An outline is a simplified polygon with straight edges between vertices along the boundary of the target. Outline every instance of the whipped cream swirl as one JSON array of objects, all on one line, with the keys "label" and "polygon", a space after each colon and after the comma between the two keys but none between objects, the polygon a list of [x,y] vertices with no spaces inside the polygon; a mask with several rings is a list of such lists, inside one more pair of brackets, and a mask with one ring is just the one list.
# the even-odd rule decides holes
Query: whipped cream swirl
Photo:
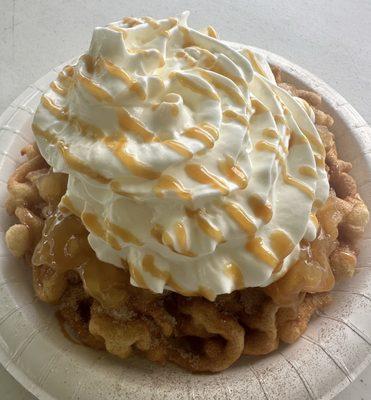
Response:
[{"label": "whipped cream swirl", "polygon": [[276,85],[273,75],[266,61],[246,47],[237,48],[218,40],[212,27],[204,33],[188,28],[184,14],[180,19],[127,18],[95,30],[89,51],[73,65],[65,67],[42,98],[34,119],[33,128],[42,155],[54,170],[69,174],[68,189],[60,205],[61,209],[79,215],[89,232],[89,242],[100,259],[120,267],[129,264],[132,284],[160,293],[167,289],[186,295],[201,295],[213,301],[216,295],[247,287],[265,286],[282,276],[298,258],[300,240],[314,240],[317,230],[315,210],[328,197],[328,182],[325,170],[323,145],[306,105]]}]

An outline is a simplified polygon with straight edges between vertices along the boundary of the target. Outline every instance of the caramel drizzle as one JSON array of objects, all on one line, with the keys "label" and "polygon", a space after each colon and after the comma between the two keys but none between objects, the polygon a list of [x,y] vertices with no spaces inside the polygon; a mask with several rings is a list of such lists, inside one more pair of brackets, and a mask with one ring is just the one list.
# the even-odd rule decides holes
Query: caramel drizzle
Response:
[{"label": "caramel drizzle", "polygon": [[158,197],[164,197],[164,191],[169,191],[174,193],[180,198],[184,200],[192,200],[192,196],[190,192],[185,189],[182,184],[173,177],[169,175],[161,175],[161,176],[156,184],[153,189],[155,193]]},{"label": "caramel drizzle", "polygon": [[[92,227],[92,231],[104,240],[111,244],[112,247],[116,249],[120,249],[118,243],[113,236],[107,233],[107,228],[115,235],[121,238],[125,242],[134,244],[138,246],[142,246],[143,245],[132,233],[121,227],[107,220],[105,221],[105,225],[103,228],[99,223],[97,218],[94,214],[88,213],[83,213],[84,219],[89,222],[85,226]],[[74,206],[70,198],[66,195],[62,198],[60,207],[64,212],[63,208],[65,208],[76,216],[80,217],[80,213]],[[106,233],[103,236],[103,231]]]},{"label": "caramel drizzle", "polygon": [[123,82],[128,86],[130,91],[135,93],[141,100],[145,100],[147,96],[143,87],[133,78],[126,72],[121,68],[114,64],[108,60],[105,59],[101,61],[101,64],[104,68],[110,75],[119,79]]},{"label": "caramel drizzle", "polygon": [[182,134],[185,136],[199,141],[205,145],[205,147],[209,148],[209,149],[213,147],[216,139],[218,138],[214,136],[211,133],[205,129],[203,129],[200,127],[193,127],[188,129]]},{"label": "caramel drizzle", "polygon": [[254,216],[262,220],[266,225],[271,219],[273,214],[271,205],[264,202],[260,196],[255,194],[249,197],[248,202],[248,203],[254,214]]},{"label": "caramel drizzle", "polygon": [[274,115],[274,120],[276,124],[285,124],[285,120],[284,116],[277,114],[278,115]]},{"label": "caramel drizzle", "polygon": [[166,104],[166,107],[170,107],[170,111],[172,116],[175,117],[179,114],[179,109],[178,104],[171,103],[164,101],[165,102],[154,104],[151,107],[151,108],[153,111],[157,110],[160,105],[162,104]]},{"label": "caramel drizzle", "polygon": [[84,121],[83,121],[77,117],[73,116],[75,117],[70,117],[70,124],[74,125],[81,135],[84,136],[91,137],[97,140],[104,141],[102,140],[106,137],[103,131],[99,128]]},{"label": "caramel drizzle", "polygon": [[68,119],[68,115],[65,108],[57,106],[50,98],[45,95],[44,94],[41,98],[41,104],[54,116],[59,120],[65,121]]},{"label": "caramel drizzle", "polygon": [[246,102],[243,96],[237,91],[233,88],[223,83],[220,79],[218,75],[216,75],[212,74],[205,70],[200,70],[200,75],[203,77],[214,86],[218,89],[226,93],[231,100],[240,106],[246,106]]},{"label": "caramel drizzle", "polygon": [[271,152],[275,154],[280,164],[282,172],[283,179],[286,184],[293,186],[304,193],[313,200],[314,198],[314,194],[313,190],[301,182],[297,180],[291,176],[287,173],[287,167],[285,161],[280,153],[276,147],[270,143],[265,141],[258,141],[255,146],[256,150],[260,151],[264,151]]},{"label": "caramel drizzle", "polygon": [[255,237],[245,245],[246,250],[248,251],[252,254],[257,258],[266,264],[274,268],[279,264],[279,260],[271,253],[266,249],[264,247],[262,238],[258,237]]},{"label": "caramel drizzle", "polygon": [[325,168],[326,163],[325,162],[325,158],[317,155],[314,155],[316,166],[321,168]]},{"label": "caramel drizzle", "polygon": [[179,108],[177,104],[170,104],[171,108],[170,109],[172,116],[175,117],[179,114]]},{"label": "caramel drizzle", "polygon": [[143,244],[138,238],[129,231],[109,221],[106,221],[107,228],[115,235],[121,238],[124,242],[133,244],[138,246],[142,246]]},{"label": "caramel drizzle", "polygon": [[[100,129],[78,119],[79,118],[73,117],[70,122],[77,125],[82,134],[86,135],[88,131],[93,134],[93,137],[100,140],[110,148],[122,163],[135,175],[150,180],[157,179],[161,174],[138,160],[132,155],[124,151],[124,145],[127,140],[123,137],[118,140],[106,137]],[[108,183],[111,181],[104,177],[86,165],[75,156],[72,155],[65,144],[48,131],[43,131],[35,126],[34,127],[35,134],[42,137],[52,144],[56,145],[68,165],[75,170],[103,183]],[[123,130],[127,130],[141,137],[145,142],[154,141],[156,138],[153,133],[148,131],[140,122],[133,117],[124,109],[120,108],[117,112],[118,121],[120,126]],[[113,101],[112,97],[106,92],[95,84],[88,78],[82,75],[78,75],[82,81],[84,86],[98,99],[102,101],[109,102]],[[65,109],[57,106],[48,97],[44,96],[41,99],[43,106],[57,118],[62,121],[69,119]],[[88,64],[92,59],[88,56],[82,60]]]},{"label": "caramel drizzle", "polygon": [[245,232],[251,237],[253,237],[257,230],[256,226],[254,224],[248,216],[240,206],[234,203],[224,203],[223,207],[229,216],[239,225],[241,229]]},{"label": "caramel drizzle", "polygon": [[209,185],[213,188],[219,191],[224,195],[228,195],[229,191],[228,185],[220,178],[210,172],[203,166],[199,164],[187,164],[185,167],[185,171],[189,177],[200,183]]},{"label": "caramel drizzle", "polygon": [[186,76],[180,74],[176,72],[172,72],[170,75],[170,78],[176,78],[181,85],[202,96],[204,96],[209,98],[213,100],[219,101],[220,99],[217,93],[215,92],[211,89],[207,87],[202,86],[196,83],[190,78]]},{"label": "caramel drizzle", "polygon": [[222,75],[231,80],[237,85],[242,87],[247,90],[247,85],[246,81],[242,78],[238,76],[233,75],[220,65],[220,63],[215,62],[210,68],[210,70],[217,73]]},{"label": "caramel drizzle", "polygon": [[233,120],[239,123],[244,126],[249,127],[249,123],[248,119],[244,116],[232,110],[228,109],[223,112],[223,117]]},{"label": "caramel drizzle", "polygon": [[161,25],[156,21],[153,18],[149,17],[143,17],[142,20],[146,23],[152,28],[156,30],[159,28],[160,28]]},{"label": "caramel drizzle", "polygon": [[88,92],[99,101],[101,101],[106,102],[111,104],[113,103],[113,99],[111,95],[105,90],[91,80],[91,79],[80,73],[77,76],[78,81],[79,81],[86,91]]},{"label": "caramel drizzle", "polygon": [[318,178],[318,177],[317,173],[315,169],[309,166],[300,166],[298,170],[300,174],[307,177]]},{"label": "caramel drizzle", "polygon": [[185,209],[185,210],[188,217],[190,218],[194,218],[196,221],[200,229],[208,236],[214,240],[218,243],[224,242],[225,240],[223,235],[221,231],[217,228],[212,225],[206,218],[205,212],[201,210],[192,210],[188,208]]},{"label": "caramel drizzle", "polygon": [[75,215],[75,216],[80,217],[80,212],[76,209],[68,195],[64,195],[62,199],[61,200],[59,207],[60,208],[62,212],[70,212]]},{"label": "caramel drizzle", "polygon": [[215,293],[208,289],[200,286],[198,290],[193,292],[185,289],[176,282],[174,280],[171,276],[169,272],[160,270],[155,264],[153,255],[144,255],[142,262],[143,270],[147,273],[158,279],[163,280],[165,284],[173,290],[185,296],[202,296],[206,298],[212,302],[215,298]]},{"label": "caramel drizzle", "polygon": [[148,254],[143,257],[142,263],[143,269],[146,273],[148,273],[158,279],[163,280],[167,285],[170,278],[170,273],[167,271],[163,271],[161,270],[155,265],[154,260],[154,256]]},{"label": "caramel drizzle", "polygon": [[216,30],[210,25],[207,28],[207,34],[208,36],[216,39],[218,35],[217,34]]},{"label": "caramel drizzle", "polygon": [[323,144],[320,139],[319,139],[311,132],[305,130],[301,130],[303,131],[303,133],[308,140],[312,147],[319,153],[321,157],[324,157],[325,155],[325,150]]},{"label": "caramel drizzle", "polygon": [[187,296],[191,295],[191,292],[186,290],[174,281],[171,277],[170,272],[160,270],[154,263],[154,257],[151,255],[144,255],[142,262],[143,270],[151,275],[156,278],[164,281],[164,283],[177,292]]},{"label": "caramel drizzle", "polygon": [[163,227],[157,224],[152,228],[151,233],[154,238],[160,243],[165,245],[169,248],[175,253],[190,257],[195,257],[195,254],[188,249],[186,232],[183,224],[179,222],[175,224],[175,234],[179,244],[180,250],[178,251],[175,247],[174,241],[170,235],[167,231],[165,231]]},{"label": "caramel drizzle", "polygon": [[137,268],[132,263],[128,261],[129,269],[130,274],[133,279],[139,287],[146,289],[148,289],[148,287],[146,283],[144,278]]},{"label": "caramel drizzle", "polygon": [[129,131],[137,135],[145,142],[149,142],[156,141],[157,139],[153,132],[151,132],[145,128],[143,124],[138,120],[134,117],[129,114],[124,108],[119,108],[117,112],[117,116],[120,127],[125,131]]},{"label": "caramel drizzle", "polygon": [[294,147],[292,146],[307,144],[309,143],[306,137],[302,134],[298,133],[295,131],[290,130],[289,132],[290,136],[289,143],[289,148]]},{"label": "caramel drizzle", "polygon": [[64,159],[68,166],[76,171],[85,175],[92,179],[104,184],[108,184],[111,180],[103,176],[94,170],[84,163],[77,157],[72,154],[69,150],[67,145],[59,141],[58,140],[57,147],[61,153]]},{"label": "caramel drizzle", "polygon": [[202,57],[202,58],[200,61],[201,64],[206,68],[210,68],[214,65],[217,58],[215,55],[208,50],[207,49],[196,46],[192,46],[197,50],[198,50]]},{"label": "caramel drizzle", "polygon": [[105,184],[109,183],[111,181],[109,179],[101,175],[95,171],[85,164],[70,152],[67,145],[50,132],[42,130],[34,124],[32,126],[35,136],[41,137],[49,142],[50,144],[55,145],[62,155],[67,165],[71,168],[76,170],[76,171],[85,175],[92,179]]},{"label": "caramel drizzle", "polygon": [[122,190],[120,181],[114,181],[114,180],[110,182],[110,184],[111,190],[115,193],[120,195],[131,199],[135,199],[135,194]]},{"label": "caramel drizzle", "polygon": [[122,19],[122,23],[128,25],[130,27],[131,27],[142,24],[142,20],[141,22],[139,19],[131,17],[125,17]]},{"label": "caramel drizzle", "polygon": [[127,36],[127,30],[125,28],[121,28],[115,25],[111,24],[107,26],[109,27],[108,28],[119,33],[124,37],[122,38],[126,38]]},{"label": "caramel drizzle", "polygon": [[69,65],[68,65],[64,67],[61,72],[59,72],[58,76],[58,80],[63,83],[66,81],[70,80],[71,78],[74,74],[74,70],[73,66]]},{"label": "caramel drizzle", "polygon": [[162,235],[164,230],[162,226],[158,224],[154,224],[152,228],[151,229],[151,234],[153,238],[157,241],[162,244]]},{"label": "caramel drizzle", "polygon": [[[160,68],[164,66],[165,65],[165,61],[163,56],[162,55],[159,50],[155,49],[141,49],[135,48],[137,49],[131,48],[133,49],[127,49],[128,53],[133,54],[139,54],[147,57],[148,56],[155,54],[157,55],[158,59],[158,67]],[[160,81],[162,84],[164,86],[163,82],[161,81]]]},{"label": "caramel drizzle", "polygon": [[168,147],[186,159],[189,159],[193,157],[193,154],[186,146],[179,142],[175,140],[167,140],[163,142],[162,143],[162,144]]},{"label": "caramel drizzle", "polygon": [[313,208],[316,209],[320,208],[324,203],[321,200],[317,199],[313,202]]},{"label": "caramel drizzle", "polygon": [[200,296],[205,298],[209,300],[210,301],[214,301],[216,297],[215,291],[214,293],[213,290],[206,288],[202,286],[199,286],[198,290],[192,293],[192,296]]},{"label": "caramel drizzle", "polygon": [[241,189],[245,189],[248,184],[248,179],[245,173],[238,165],[234,163],[233,157],[227,155],[223,161],[219,160],[218,165],[219,170],[223,174],[231,181],[237,185]]},{"label": "caramel drizzle", "polygon": [[240,268],[235,264],[232,262],[225,266],[224,272],[226,276],[230,278],[233,283],[235,291],[236,290],[244,288],[244,280],[243,275]]},{"label": "caramel drizzle", "polygon": [[115,237],[110,234],[99,222],[98,218],[95,214],[83,212],[81,215],[81,218],[84,224],[88,229],[88,230],[96,235],[109,244],[114,250],[120,251],[121,247]]},{"label": "caramel drizzle", "polygon": [[67,89],[59,85],[57,81],[52,81],[49,86],[54,92],[64,97],[67,95],[68,91]]},{"label": "caramel drizzle", "polygon": [[269,111],[267,107],[261,102],[257,99],[252,99],[251,102],[251,106],[253,107],[254,111],[254,115],[256,115],[267,112]]},{"label": "caramel drizzle", "polygon": [[278,139],[278,142],[284,152],[285,153],[287,154],[288,153],[288,149],[282,139],[279,135],[277,131],[275,129],[267,128],[263,130],[262,135],[268,138],[274,139]]},{"label": "caramel drizzle", "polygon": [[180,31],[182,32],[183,38],[183,48],[185,48],[193,46],[195,43],[189,31],[189,30],[182,26],[179,26]]},{"label": "caramel drizzle", "polygon": [[217,140],[219,138],[219,134],[218,129],[209,123],[204,123],[200,125],[202,129],[207,131],[214,139],[215,140]]},{"label": "caramel drizzle", "polygon": [[145,164],[138,160],[132,155],[126,152],[125,149],[126,139],[123,137],[119,140],[107,137],[103,140],[106,145],[122,163],[130,172],[139,177],[149,180],[154,180],[160,177],[161,173],[154,170]]},{"label": "caramel drizzle", "polygon": [[[95,138],[100,139],[115,155],[124,165],[131,172],[135,175],[150,180],[157,179],[161,174],[138,160],[131,154],[125,152],[124,147],[126,140],[124,137],[118,140],[107,137],[105,137],[101,130],[74,117],[70,122],[77,124],[83,134],[85,134],[88,128]],[[56,137],[48,132],[43,131],[44,133],[39,132],[38,134],[48,140],[50,143],[55,144],[58,142],[59,149],[72,169],[72,164],[76,166],[76,170],[96,179],[102,181],[102,177],[69,152],[66,145],[61,145],[62,142],[57,140]],[[154,135],[148,131],[133,117],[131,117],[127,111],[122,108],[117,111],[119,124],[122,129],[126,129],[137,134],[146,142],[154,140]],[[48,97],[42,96],[42,104],[57,118],[63,120],[67,120],[67,115],[64,109],[58,108]],[[104,178],[104,182],[109,183],[108,179]]]},{"label": "caramel drizzle", "polygon": [[85,68],[86,70],[89,74],[93,74],[95,69],[95,64],[94,60],[92,56],[86,53],[81,56],[80,59],[85,65]]},{"label": "caramel drizzle", "polygon": [[194,254],[193,253],[189,251],[188,244],[187,235],[185,227],[183,223],[179,222],[178,221],[175,225],[175,232],[178,242],[180,249],[180,253],[189,256],[194,256]]},{"label": "caramel drizzle", "polygon": [[319,224],[318,220],[315,214],[314,213],[310,213],[310,219],[315,226],[317,230],[319,226]]},{"label": "caramel drizzle", "polygon": [[295,246],[291,239],[284,231],[280,230],[274,230],[270,235],[270,244],[272,249],[278,258],[279,259],[281,260],[291,253]]},{"label": "caramel drizzle", "polygon": [[184,59],[187,62],[188,66],[192,67],[196,65],[197,63],[197,61],[191,56],[186,52],[183,50],[179,50],[176,54],[177,57],[180,58]]},{"label": "caramel drizzle", "polygon": [[258,61],[257,60],[255,55],[252,51],[248,49],[244,49],[243,54],[244,55],[248,58],[252,65],[253,69],[261,75],[266,77],[266,73],[265,72]]},{"label": "caramel drizzle", "polygon": [[169,27],[162,27],[161,29],[161,24],[160,24],[152,18],[150,17],[146,17],[142,18],[144,22],[146,22],[152,29],[156,30],[159,35],[162,35],[166,37],[170,37],[170,35],[169,30],[173,28],[173,27],[177,25],[177,20],[175,19],[169,19],[169,20],[171,24]]}]

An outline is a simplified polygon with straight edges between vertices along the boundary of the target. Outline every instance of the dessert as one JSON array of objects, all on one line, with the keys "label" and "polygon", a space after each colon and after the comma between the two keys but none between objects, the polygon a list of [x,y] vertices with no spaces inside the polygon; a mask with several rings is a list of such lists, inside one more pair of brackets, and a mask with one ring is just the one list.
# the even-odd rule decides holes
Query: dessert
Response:
[{"label": "dessert", "polygon": [[353,274],[356,263],[356,242],[368,221],[368,212],[349,173],[351,165],[338,158],[333,134],[329,130],[333,123],[332,118],[320,110],[321,97],[283,82],[279,71],[245,46],[233,47],[217,39],[215,31],[209,27],[204,34],[189,28],[184,15],[179,19],[127,18],[94,31],[90,49],[73,65],[66,66],[42,97],[33,122],[36,144],[23,149],[28,161],[17,168],[9,180],[8,210],[21,222],[9,228],[6,238],[9,249],[18,257],[24,256],[32,267],[35,292],[41,300],[58,305],[59,316],[81,342],[94,348],[103,349],[124,358],[136,351],[159,363],[170,361],[192,371],[219,371],[228,367],[242,355],[264,355],[276,349],[280,340],[290,343],[298,339],[315,310],[328,303],[335,280]]}]

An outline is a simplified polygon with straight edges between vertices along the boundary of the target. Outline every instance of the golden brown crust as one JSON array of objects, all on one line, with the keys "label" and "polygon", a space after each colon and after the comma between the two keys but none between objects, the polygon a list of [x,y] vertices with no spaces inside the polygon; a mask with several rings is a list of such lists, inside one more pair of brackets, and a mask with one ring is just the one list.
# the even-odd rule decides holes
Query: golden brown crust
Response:
[{"label": "golden brown crust", "polygon": [[[328,201],[316,212],[321,229],[317,238],[310,244],[303,243],[302,258],[278,281],[265,288],[249,288],[218,296],[214,303],[199,297],[186,297],[170,292],[159,295],[129,285],[129,272],[106,265],[106,271],[110,270],[115,280],[116,301],[108,303],[92,289],[89,293],[83,287],[79,274],[71,270],[57,271],[50,265],[32,265],[35,292],[42,301],[58,304],[60,316],[84,345],[99,349],[104,349],[124,359],[134,352],[139,352],[151,360],[161,363],[171,361],[191,371],[220,371],[229,367],[242,355],[260,355],[269,353],[277,348],[280,340],[289,343],[294,342],[304,332],[313,313],[330,301],[329,291],[334,283],[334,279],[352,276],[355,270],[357,250],[354,244],[363,232],[368,219],[368,210],[358,193],[356,183],[350,174],[351,164],[338,158],[334,137],[329,129],[333,124],[333,118],[320,110],[321,97],[317,94],[282,82],[281,74],[278,69],[274,69],[277,82],[283,88],[306,101],[313,109],[317,126],[326,150],[326,162],[331,191]],[[45,221],[52,213],[66,189],[66,175],[51,172],[35,147],[31,145],[22,150],[28,160],[18,167],[9,180],[8,188],[10,195],[7,205],[8,213],[16,215],[20,223],[11,226],[6,234],[6,243],[14,255],[30,260],[41,234]],[[86,245],[86,232],[80,221],[74,220],[75,228],[79,230],[80,244]],[[90,251],[88,261],[93,258]]]}]

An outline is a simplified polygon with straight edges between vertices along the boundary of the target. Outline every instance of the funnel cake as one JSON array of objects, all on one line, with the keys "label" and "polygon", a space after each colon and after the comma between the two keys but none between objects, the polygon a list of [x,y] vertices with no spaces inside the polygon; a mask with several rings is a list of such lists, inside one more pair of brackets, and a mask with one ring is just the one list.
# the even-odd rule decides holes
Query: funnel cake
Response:
[{"label": "funnel cake", "polygon": [[[89,54],[81,57],[77,65],[67,66],[51,86],[51,92],[64,99],[69,92],[69,107],[44,94],[34,128],[37,143],[22,150],[25,160],[9,178],[7,210],[20,221],[8,229],[5,242],[16,257],[23,257],[32,268],[34,288],[39,300],[57,305],[59,318],[78,341],[94,349],[105,350],[124,359],[136,352],[158,363],[172,362],[190,371],[223,371],[243,355],[265,355],[278,348],[280,341],[293,344],[305,330],[313,313],[331,301],[331,291],[336,281],[353,275],[357,260],[356,240],[362,235],[368,219],[368,210],[358,193],[356,183],[350,174],[351,164],[338,158],[332,127],[333,119],[321,110],[321,98],[315,93],[303,90],[283,81],[279,69],[269,65],[249,50],[241,50],[242,59],[215,39],[215,31],[209,28],[210,42],[175,19],[156,21],[146,18],[125,20],[106,29],[115,33],[113,55],[97,56],[93,41]],[[195,75],[174,72],[172,62],[159,58],[160,52],[144,49],[144,70],[168,68],[171,89],[161,92],[155,81],[134,80],[111,60],[121,51],[117,43],[132,35],[127,30],[144,25],[140,38],[165,37],[174,46],[179,36],[184,50],[176,49],[177,57],[196,70]],[[134,133],[124,138],[116,133],[106,134],[112,127],[109,120],[102,120],[105,127],[93,125],[88,110],[75,99],[85,94],[91,108],[98,97],[104,106],[96,109],[96,114],[115,111],[122,130]],[[133,153],[123,151],[124,179],[108,176],[118,165],[101,166],[103,150],[116,153],[124,141]],[[294,228],[295,211],[290,217],[278,203],[288,200],[287,193],[292,194],[302,215],[298,227]],[[156,104],[138,111],[136,102],[151,96],[152,84],[162,93]],[[84,147],[91,161],[82,163],[77,155],[91,138],[105,144],[107,149]],[[126,200],[119,206],[108,196],[102,197],[101,185],[107,185],[109,180],[110,191]],[[150,208],[155,203],[148,236],[139,217]],[[125,81],[126,93],[106,83],[107,75]],[[72,142],[66,143],[77,131],[82,138],[74,154]],[[150,145],[156,147],[164,161],[156,165]],[[209,99],[202,102],[188,94],[188,88]],[[255,262],[243,264],[242,252],[246,252]],[[184,130],[192,116],[199,126]],[[214,157],[219,175],[210,174]],[[294,164],[298,168],[301,180],[292,174]],[[239,263],[230,261],[231,252],[236,252]],[[114,101],[102,87],[113,89]],[[239,69],[233,69],[226,59],[234,60]],[[254,173],[263,171],[267,164],[272,166],[257,178]],[[142,53],[127,45],[130,55]],[[129,105],[118,109],[117,100]],[[189,219],[201,233],[187,225]],[[196,108],[202,117],[190,115]],[[205,120],[205,115],[214,117],[213,123]],[[167,216],[161,208],[164,203],[168,210]],[[99,33],[111,37],[113,33],[104,31]],[[253,139],[258,134],[264,135],[262,140]],[[218,119],[216,112],[221,109],[222,118]],[[142,154],[147,163],[137,160]],[[174,126],[167,122],[171,114]],[[264,188],[270,189],[264,200]],[[98,85],[91,78],[102,79]],[[237,139],[224,140],[233,134]],[[250,90],[261,97],[250,96]]]}]

